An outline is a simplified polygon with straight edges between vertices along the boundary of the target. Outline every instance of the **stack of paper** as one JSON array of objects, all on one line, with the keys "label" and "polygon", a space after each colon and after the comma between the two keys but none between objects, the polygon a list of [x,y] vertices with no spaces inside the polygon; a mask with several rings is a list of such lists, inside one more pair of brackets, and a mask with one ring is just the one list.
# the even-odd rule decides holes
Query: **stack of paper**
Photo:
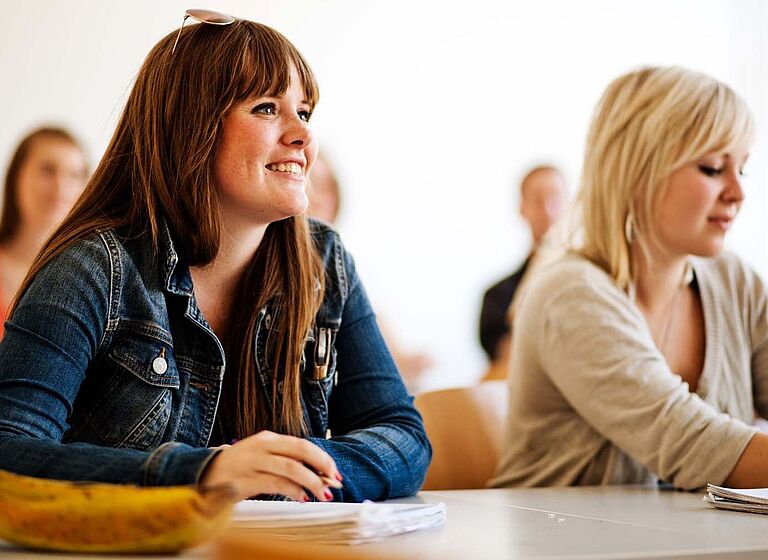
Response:
[{"label": "stack of paper", "polygon": [[267,536],[292,540],[310,540],[317,543],[332,544],[360,544],[403,533],[440,526],[446,518],[445,503],[416,504],[408,503],[344,503],[244,501],[236,504],[233,517],[234,527],[238,529],[246,528],[256,530]]},{"label": "stack of paper", "polygon": [[704,497],[704,501],[714,507],[731,510],[747,512],[768,514],[768,488],[740,489],[734,489],[708,484],[707,489],[708,494]]}]

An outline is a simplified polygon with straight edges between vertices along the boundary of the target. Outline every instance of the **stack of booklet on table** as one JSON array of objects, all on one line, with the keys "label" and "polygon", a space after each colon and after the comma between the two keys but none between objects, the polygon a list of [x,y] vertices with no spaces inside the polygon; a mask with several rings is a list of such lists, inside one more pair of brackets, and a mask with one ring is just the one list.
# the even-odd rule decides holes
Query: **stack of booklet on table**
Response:
[{"label": "stack of booklet on table", "polygon": [[324,544],[360,544],[399,534],[438,526],[444,523],[446,512],[445,503],[375,503],[371,502],[355,503],[344,503],[243,501],[236,504],[233,516],[233,527],[239,529],[253,529],[266,536],[292,540],[308,540]]},{"label": "stack of booklet on table", "polygon": [[707,494],[704,498],[705,502],[714,507],[724,509],[746,512],[768,514],[768,488],[738,489],[727,488],[709,484],[707,486]]}]

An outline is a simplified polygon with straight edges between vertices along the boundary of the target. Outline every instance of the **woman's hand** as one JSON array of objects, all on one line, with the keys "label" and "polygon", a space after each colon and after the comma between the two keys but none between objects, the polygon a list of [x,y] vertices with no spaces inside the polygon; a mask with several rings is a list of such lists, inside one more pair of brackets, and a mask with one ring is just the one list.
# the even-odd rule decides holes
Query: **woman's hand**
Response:
[{"label": "woman's hand", "polygon": [[[205,486],[227,483],[234,485],[238,499],[244,499],[260,494],[278,494],[287,496],[297,501],[308,501],[307,488],[320,502],[334,499],[328,485],[341,488],[341,477],[332,458],[323,450],[309,441],[301,438],[279,434],[268,431],[262,431],[228,446],[222,446],[222,451],[212,460],[200,482]],[[320,474],[330,480],[327,485]]]}]

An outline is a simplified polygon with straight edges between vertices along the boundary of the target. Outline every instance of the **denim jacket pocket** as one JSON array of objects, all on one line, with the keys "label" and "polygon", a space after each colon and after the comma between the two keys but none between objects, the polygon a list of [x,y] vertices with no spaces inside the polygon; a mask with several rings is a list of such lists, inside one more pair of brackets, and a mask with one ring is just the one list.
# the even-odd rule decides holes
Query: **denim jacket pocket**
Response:
[{"label": "denim jacket pocket", "polygon": [[159,387],[178,389],[180,385],[179,374],[173,359],[172,350],[163,343],[153,340],[123,339],[113,347],[110,356],[114,361],[148,384]]},{"label": "denim jacket pocket", "polygon": [[83,418],[73,422],[68,439],[89,442],[110,447],[149,450],[154,448],[162,442],[173,410],[174,397],[180,386],[180,379],[171,348],[162,342],[129,334],[115,340],[107,358],[100,363],[99,371],[93,373],[104,381],[92,394],[88,411]]},{"label": "denim jacket pocket", "polygon": [[307,425],[311,434],[316,437],[325,437],[328,428],[329,420],[328,416],[329,402],[336,380],[337,373],[336,368],[335,329],[323,327],[314,329],[315,331],[310,337],[307,346],[313,350],[305,353],[304,368],[302,375],[302,393],[304,400]]},{"label": "denim jacket pocket", "polygon": [[318,437],[325,437],[329,426],[328,411],[328,404],[333,388],[333,376],[329,376],[318,380],[305,377],[302,378],[302,396],[304,400],[307,425],[311,436]]}]

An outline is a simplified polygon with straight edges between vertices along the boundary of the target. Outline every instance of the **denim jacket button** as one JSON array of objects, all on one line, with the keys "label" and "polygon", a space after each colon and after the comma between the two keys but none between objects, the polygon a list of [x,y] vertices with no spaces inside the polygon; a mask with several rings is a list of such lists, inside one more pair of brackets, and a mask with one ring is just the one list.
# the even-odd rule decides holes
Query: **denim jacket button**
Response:
[{"label": "denim jacket button", "polygon": [[162,375],[167,371],[168,367],[167,361],[162,357],[158,357],[153,360],[152,365],[153,370],[158,374]]}]

